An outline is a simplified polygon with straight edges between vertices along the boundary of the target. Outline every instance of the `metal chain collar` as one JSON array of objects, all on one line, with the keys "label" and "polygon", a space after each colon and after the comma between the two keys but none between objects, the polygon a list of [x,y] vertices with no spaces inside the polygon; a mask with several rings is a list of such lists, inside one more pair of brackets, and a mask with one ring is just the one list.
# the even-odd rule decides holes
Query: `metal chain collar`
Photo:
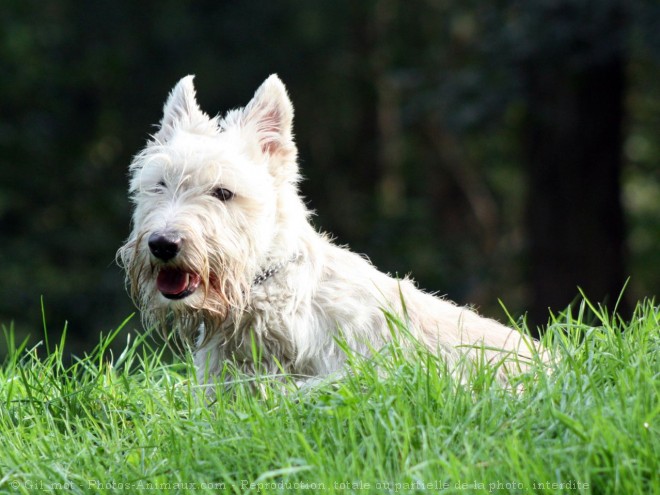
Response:
[{"label": "metal chain collar", "polygon": [[252,286],[256,286],[261,284],[270,278],[284,268],[285,266],[298,260],[302,257],[302,253],[297,253],[287,260],[282,261],[271,266],[262,272],[254,278]]}]

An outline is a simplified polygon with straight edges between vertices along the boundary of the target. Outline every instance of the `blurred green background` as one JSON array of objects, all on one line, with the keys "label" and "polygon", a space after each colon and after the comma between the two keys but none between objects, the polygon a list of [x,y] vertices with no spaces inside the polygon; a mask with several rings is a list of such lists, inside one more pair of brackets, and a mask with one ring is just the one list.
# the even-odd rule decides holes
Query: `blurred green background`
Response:
[{"label": "blurred green background", "polygon": [[113,257],[129,231],[130,213],[126,192],[128,164],[158,123],[167,93],[181,76],[195,73],[200,106],[211,115],[244,105],[269,73],[278,73],[289,89],[296,112],[295,129],[303,175],[302,192],[317,215],[313,222],[358,252],[366,253],[381,270],[403,275],[411,272],[421,287],[478,307],[485,314],[504,319],[498,298],[517,316],[527,314],[533,323],[544,323],[548,307],[559,311],[575,299],[580,285],[592,299],[613,302],[629,276],[623,309],[641,297],[657,295],[660,277],[660,6],[654,0],[574,0],[258,1],[5,0],[0,11],[0,322],[35,342],[42,337],[40,300],[43,295],[49,327],[55,335],[67,323],[73,352],[83,352],[134,310]]}]

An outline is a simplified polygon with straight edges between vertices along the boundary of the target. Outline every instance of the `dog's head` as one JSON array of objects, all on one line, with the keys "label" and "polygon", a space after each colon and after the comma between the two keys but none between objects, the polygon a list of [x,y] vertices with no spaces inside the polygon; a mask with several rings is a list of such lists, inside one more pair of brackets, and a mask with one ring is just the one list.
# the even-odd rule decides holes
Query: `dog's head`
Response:
[{"label": "dog's head", "polygon": [[[272,75],[263,83],[247,106],[231,111],[222,118],[211,118],[200,109],[196,101],[192,75],[182,78],[172,91],[164,107],[164,114],[158,130],[130,165],[130,193],[134,206],[132,233],[117,255],[125,269],[132,296],[150,325],[162,324],[169,313],[195,327],[198,318],[223,321],[232,310],[244,308],[253,279],[270,262],[291,254],[281,234],[290,215],[307,215],[295,189],[298,178],[297,153],[292,134],[293,109],[284,86],[277,76]],[[298,206],[284,208],[293,202]]]}]

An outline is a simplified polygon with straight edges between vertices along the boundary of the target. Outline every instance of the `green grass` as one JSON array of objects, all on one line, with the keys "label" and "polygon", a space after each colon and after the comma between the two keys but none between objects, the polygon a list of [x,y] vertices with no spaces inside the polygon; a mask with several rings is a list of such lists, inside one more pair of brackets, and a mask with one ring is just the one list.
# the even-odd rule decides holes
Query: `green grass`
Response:
[{"label": "green grass", "polygon": [[155,493],[156,488],[171,493],[530,493],[660,493],[660,308],[651,301],[640,303],[631,322],[625,323],[595,307],[596,325],[586,324],[589,302],[583,303],[576,314],[565,313],[551,318],[546,344],[561,358],[547,374],[521,376],[522,392],[512,393],[494,382],[489,368],[473,369],[462,385],[446,373],[441,362],[421,350],[410,356],[395,349],[376,363],[353,357],[348,375],[297,391],[293,385],[263,378],[259,395],[245,382],[237,383],[211,407],[200,399],[189,361],[167,362],[162,350],[135,338],[120,355],[113,355],[109,346],[121,329],[104,338],[94,352],[70,365],[63,365],[62,342],[50,343],[46,359],[12,341],[11,332],[5,332],[10,351],[0,370],[0,493]]}]

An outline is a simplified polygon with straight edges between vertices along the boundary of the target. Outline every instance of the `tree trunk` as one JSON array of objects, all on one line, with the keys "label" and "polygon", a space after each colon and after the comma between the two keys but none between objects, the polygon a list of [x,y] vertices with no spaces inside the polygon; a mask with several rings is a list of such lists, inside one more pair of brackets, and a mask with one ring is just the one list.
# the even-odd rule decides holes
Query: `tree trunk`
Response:
[{"label": "tree trunk", "polygon": [[[603,2],[607,13],[600,12],[598,29],[587,34],[578,31],[573,45],[548,55],[542,53],[530,58],[525,67],[528,120],[525,139],[529,172],[528,220],[531,303],[529,309],[530,322],[543,325],[548,320],[548,308],[559,312],[577,298],[579,286],[591,301],[614,306],[625,282],[624,253],[625,232],[620,194],[620,174],[622,166],[622,136],[624,88],[623,23],[621,9],[612,2]],[[580,42],[587,48],[580,51]]]}]

